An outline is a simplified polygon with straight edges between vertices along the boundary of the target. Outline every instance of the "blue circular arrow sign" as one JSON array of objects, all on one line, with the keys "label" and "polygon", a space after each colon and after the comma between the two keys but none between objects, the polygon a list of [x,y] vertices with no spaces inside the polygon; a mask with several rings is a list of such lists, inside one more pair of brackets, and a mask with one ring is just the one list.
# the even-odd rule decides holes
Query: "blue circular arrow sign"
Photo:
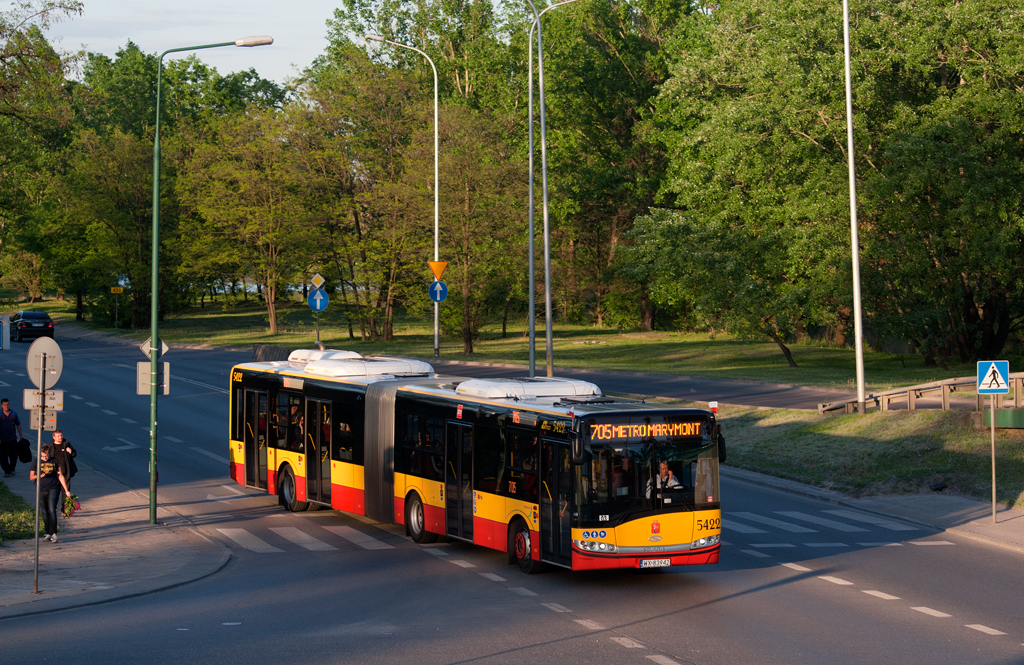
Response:
[{"label": "blue circular arrow sign", "polygon": [[308,294],[307,302],[310,308],[315,312],[320,312],[325,310],[329,303],[329,298],[326,292],[322,289],[314,289]]},{"label": "blue circular arrow sign", "polygon": [[430,284],[428,288],[428,294],[431,300],[438,303],[442,302],[447,298],[448,292],[447,284],[439,280]]}]

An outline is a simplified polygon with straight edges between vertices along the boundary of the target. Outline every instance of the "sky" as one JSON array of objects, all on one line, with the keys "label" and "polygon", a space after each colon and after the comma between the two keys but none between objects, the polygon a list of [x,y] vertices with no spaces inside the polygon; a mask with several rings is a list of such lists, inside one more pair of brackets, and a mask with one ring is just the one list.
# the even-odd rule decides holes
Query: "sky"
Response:
[{"label": "sky", "polygon": [[[223,74],[253,68],[263,77],[282,83],[310,64],[326,47],[326,20],[332,16],[339,0],[162,0],[83,0],[83,15],[55,24],[48,32],[48,37],[64,50],[75,51],[81,48],[113,57],[130,39],[146,53],[160,53],[169,48],[229,41],[249,35],[271,35],[275,40],[273,45],[251,48],[224,47],[199,51],[195,54]],[[167,56],[186,57],[187,52]]]}]

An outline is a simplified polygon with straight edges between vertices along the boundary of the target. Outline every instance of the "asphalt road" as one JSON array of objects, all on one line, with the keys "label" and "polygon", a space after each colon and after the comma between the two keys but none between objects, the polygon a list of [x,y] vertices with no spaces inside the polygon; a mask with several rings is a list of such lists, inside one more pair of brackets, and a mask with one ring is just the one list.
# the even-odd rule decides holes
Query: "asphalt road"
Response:
[{"label": "asphalt road", "polygon": [[[235,557],[224,571],[199,582],[133,600],[0,622],[0,663],[223,663],[306,662],[329,663],[652,663],[1024,663],[1024,588],[1019,555],[912,525],[749,484],[723,479],[725,528],[720,565],[652,571],[551,572],[528,577],[509,565],[504,554],[460,543],[416,546],[396,527],[386,528],[334,511],[286,514],[271,497],[241,490],[226,476],[227,380],[231,362],[248,359],[246,353],[173,348],[171,395],[160,401],[160,501],[233,550]],[[62,340],[66,368],[58,386],[66,392],[66,406],[58,422],[87,462],[133,487],[148,488],[148,398],[134,395],[135,363],[145,359],[136,348]],[[0,389],[20,407],[26,344],[0,354]],[[637,392],[627,381],[604,389]],[[717,399],[743,403],[726,390]]]}]

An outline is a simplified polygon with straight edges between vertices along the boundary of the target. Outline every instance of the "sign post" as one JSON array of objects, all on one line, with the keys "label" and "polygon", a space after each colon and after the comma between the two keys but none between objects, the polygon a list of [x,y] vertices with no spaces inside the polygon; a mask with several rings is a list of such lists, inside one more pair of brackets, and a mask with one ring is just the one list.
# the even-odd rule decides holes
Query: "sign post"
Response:
[{"label": "sign post", "polygon": [[111,293],[115,295],[115,316],[114,320],[115,326],[115,330],[118,326],[118,296],[124,291],[123,287],[118,286],[114,287],[111,287]]},{"label": "sign post", "polygon": [[[36,463],[39,463],[41,448],[42,433],[44,429],[51,430],[56,428],[55,410],[47,410],[47,388],[56,384],[62,372],[62,354],[59,346],[52,338],[40,337],[30,346],[27,359],[27,372],[31,381],[39,390],[39,410],[32,409],[32,423],[37,426],[37,440]],[[40,484],[37,476],[35,498],[35,537],[34,594],[38,594],[39,542],[39,518]],[[47,427],[46,422],[52,416],[52,427]]]},{"label": "sign post", "polygon": [[[447,287],[441,282],[444,287],[444,296],[439,299],[435,299],[433,295],[430,296],[434,303],[434,357],[439,359],[439,303],[444,300],[447,294]],[[437,249],[435,243],[435,260],[427,262],[435,277],[435,283],[439,283],[449,262],[437,260]],[[432,294],[433,285],[428,291],[428,294]]]},{"label": "sign post", "polygon": [[991,466],[992,470],[992,522],[997,523],[996,510],[996,469],[995,446],[995,403],[997,395],[1009,394],[1009,365],[1008,361],[978,361],[977,366],[977,391],[979,395],[990,395]]}]

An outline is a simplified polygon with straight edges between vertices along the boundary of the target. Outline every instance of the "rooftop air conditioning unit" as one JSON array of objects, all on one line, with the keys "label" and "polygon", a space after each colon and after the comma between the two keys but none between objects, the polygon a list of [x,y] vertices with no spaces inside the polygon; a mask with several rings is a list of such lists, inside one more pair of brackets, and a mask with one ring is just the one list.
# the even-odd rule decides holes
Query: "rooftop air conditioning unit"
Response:
[{"label": "rooftop air conditioning unit", "polygon": [[473,379],[460,383],[455,390],[456,394],[485,398],[498,399],[506,398],[527,399],[542,397],[567,397],[598,396],[602,395],[600,388],[591,382],[568,379],[543,377],[545,378],[491,379]]}]

